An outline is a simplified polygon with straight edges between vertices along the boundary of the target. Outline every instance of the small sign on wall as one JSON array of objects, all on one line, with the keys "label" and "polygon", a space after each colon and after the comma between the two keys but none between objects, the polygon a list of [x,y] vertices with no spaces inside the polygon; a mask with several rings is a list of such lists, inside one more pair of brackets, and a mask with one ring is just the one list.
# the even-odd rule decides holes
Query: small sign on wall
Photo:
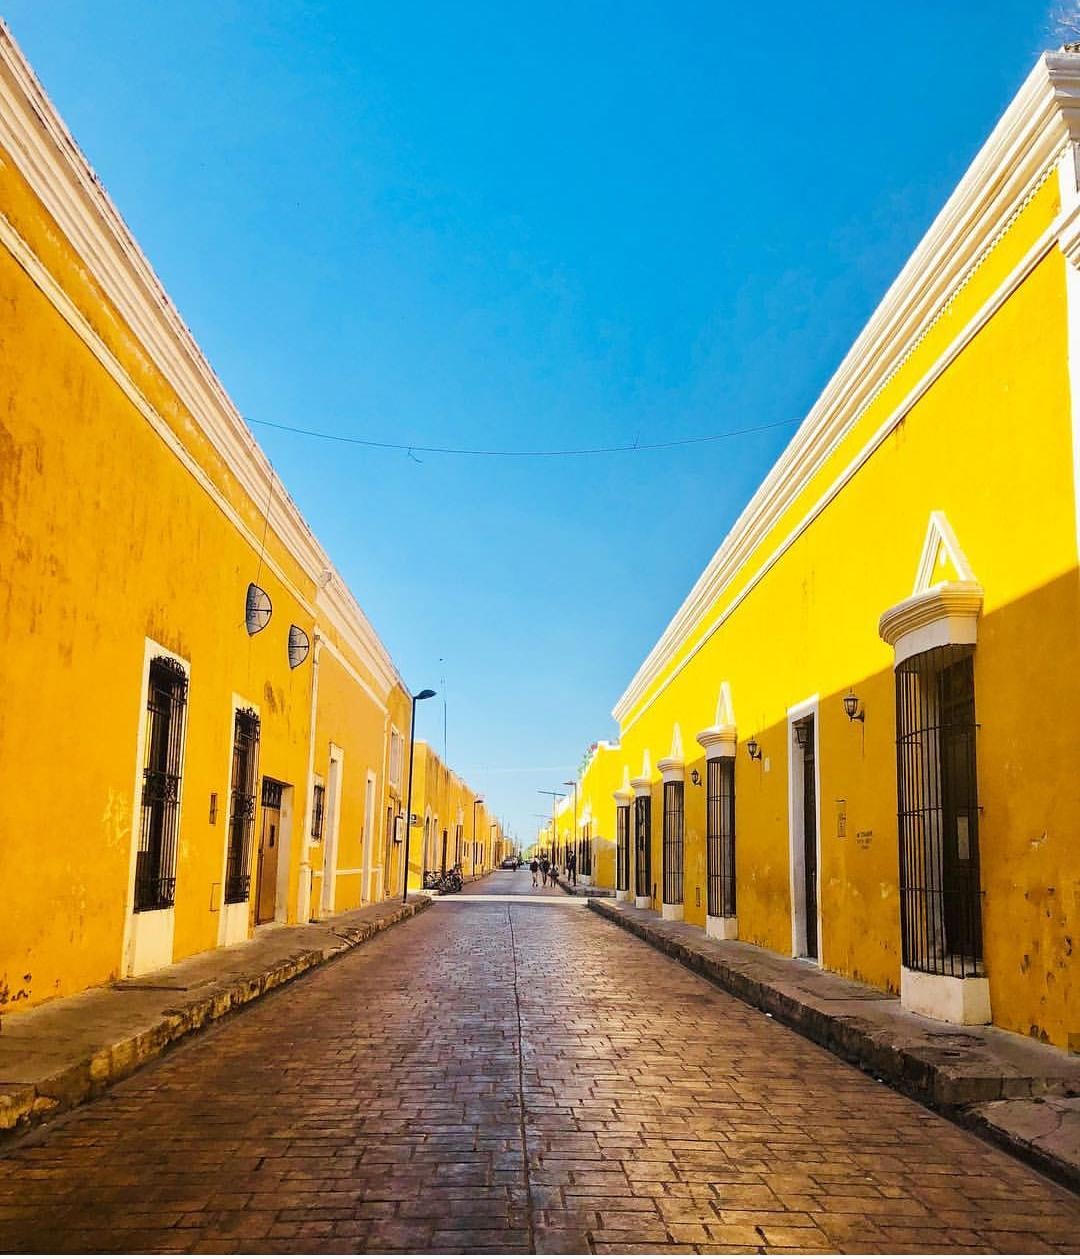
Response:
[{"label": "small sign on wall", "polygon": [[836,834],[837,838],[846,838],[847,823],[846,799],[838,799],[835,801],[836,819]]}]

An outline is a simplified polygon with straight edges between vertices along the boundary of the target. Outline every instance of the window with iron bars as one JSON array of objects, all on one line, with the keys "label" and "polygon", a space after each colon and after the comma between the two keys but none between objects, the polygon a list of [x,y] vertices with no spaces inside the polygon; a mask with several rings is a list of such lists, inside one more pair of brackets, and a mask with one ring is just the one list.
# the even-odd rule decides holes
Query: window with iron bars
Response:
[{"label": "window with iron bars", "polygon": [[321,841],[323,837],[325,804],[325,788],[323,784],[316,783],[313,787],[311,836],[313,840]]},{"label": "window with iron bars", "polygon": [[255,792],[260,734],[260,721],[253,709],[237,710],[235,716],[227,868],[224,899],[226,903],[240,903],[248,900],[250,891],[250,874],[251,844],[256,806]]},{"label": "window with iron bars", "polygon": [[617,805],[616,814],[616,890],[628,892],[630,875],[630,805]]},{"label": "window with iron bars", "polygon": [[582,875],[592,877],[592,851],[591,822],[583,825],[579,845],[577,872]]},{"label": "window with iron bars", "polygon": [[896,666],[897,769],[902,944],[904,965],[917,971],[963,978],[982,974],[981,900],[979,871],[975,701],[972,645],[948,645],[915,655]]},{"label": "window with iron bars", "polygon": [[681,904],[683,900],[684,866],[684,784],[680,781],[663,783],[664,812],[663,817],[663,903],[668,904]]},{"label": "window with iron bars", "polygon": [[636,896],[651,897],[651,795],[637,795],[634,804],[635,872]]},{"label": "window with iron bars", "polygon": [[149,663],[144,760],[141,800],[141,821],[135,873],[134,912],[140,912],[168,908],[174,904],[179,810],[187,688],[187,675],[179,663],[167,657],[156,657]]},{"label": "window with iron bars", "polygon": [[708,915],[715,917],[736,917],[735,846],[735,760],[731,757],[718,757],[707,760],[707,897]]}]

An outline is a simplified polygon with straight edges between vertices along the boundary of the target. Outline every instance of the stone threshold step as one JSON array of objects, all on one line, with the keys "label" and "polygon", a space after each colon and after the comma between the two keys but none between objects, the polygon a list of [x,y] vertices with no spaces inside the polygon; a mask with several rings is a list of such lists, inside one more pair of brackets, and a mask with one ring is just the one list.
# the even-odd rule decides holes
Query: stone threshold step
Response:
[{"label": "stone threshold step", "polygon": [[17,1015],[6,1014],[0,1027],[0,1140],[101,1094],[108,1087],[164,1053],[171,1045],[280,986],[354,948],[375,935],[427,908],[432,903],[427,896],[410,895],[408,905],[398,900],[384,901],[313,923],[261,928],[253,939],[229,947],[212,950],[151,973],[52,1001]]},{"label": "stone threshold step", "polygon": [[1080,1189],[1080,1059],[1037,1041],[993,1027],[957,1026],[928,1019],[905,1010],[897,997],[822,970],[812,962],[784,957],[743,941],[721,941],[708,938],[702,929],[684,922],[663,921],[657,913],[607,899],[590,901],[590,909],[636,935],[710,981],[886,1083],[983,1134],[1064,1183]]}]

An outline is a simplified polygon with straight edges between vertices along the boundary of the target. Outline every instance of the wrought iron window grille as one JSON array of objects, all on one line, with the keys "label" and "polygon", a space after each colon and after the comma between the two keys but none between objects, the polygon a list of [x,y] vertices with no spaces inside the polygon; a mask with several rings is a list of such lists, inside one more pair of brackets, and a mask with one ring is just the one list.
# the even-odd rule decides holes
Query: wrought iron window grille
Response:
[{"label": "wrought iron window grille", "polygon": [[635,878],[635,885],[638,895],[649,896],[652,885],[651,846],[651,798],[648,794],[635,797],[634,806]]},{"label": "wrought iron window grille", "polygon": [[321,841],[323,837],[325,804],[325,785],[316,783],[313,788],[312,815],[311,833],[313,840]]},{"label": "wrought iron window grille", "polygon": [[662,837],[663,841],[663,900],[666,905],[681,904],[683,900],[684,872],[684,783],[680,781],[663,783],[664,808]]},{"label": "wrought iron window grille", "polygon": [[979,850],[974,673],[974,646],[949,644],[903,660],[896,669],[897,764],[902,954],[904,966],[917,971],[962,978],[983,974]]},{"label": "wrought iron window grille", "polygon": [[734,917],[736,912],[735,849],[735,760],[731,757],[711,758],[707,764],[707,805],[706,834],[707,862],[707,913],[714,917]]},{"label": "wrought iron window grille", "polygon": [[236,711],[234,726],[233,760],[230,805],[228,855],[224,902],[231,904],[247,901],[250,893],[250,870],[252,838],[256,806],[255,788],[258,776],[258,755],[260,739],[260,721],[253,709]]},{"label": "wrought iron window grille", "polygon": [[616,814],[616,890],[628,892],[630,876],[630,805],[617,805]]},{"label": "wrought iron window grille", "polygon": [[179,662],[167,657],[155,657],[150,664],[148,678],[144,762],[141,799],[141,819],[134,888],[134,912],[142,912],[167,908],[174,905],[180,793],[187,692],[187,674]]}]

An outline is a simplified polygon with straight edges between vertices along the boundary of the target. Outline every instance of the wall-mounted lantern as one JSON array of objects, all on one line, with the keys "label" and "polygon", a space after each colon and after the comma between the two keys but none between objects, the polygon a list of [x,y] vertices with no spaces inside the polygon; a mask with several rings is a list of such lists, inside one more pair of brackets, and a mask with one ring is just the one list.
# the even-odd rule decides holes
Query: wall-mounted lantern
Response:
[{"label": "wall-mounted lantern", "polygon": [[699,786],[701,782],[701,777],[697,768],[694,768],[691,772],[690,776],[692,784],[695,786]]},{"label": "wall-mounted lantern", "polygon": [[865,709],[852,689],[848,694],[843,697],[843,704],[845,712],[850,721],[854,721],[865,722]]},{"label": "wall-mounted lantern", "polygon": [[795,724],[794,729],[797,746],[804,748],[809,744],[811,729],[809,722],[800,722]]},{"label": "wall-mounted lantern", "polygon": [[288,638],[288,660],[290,669],[295,669],[306,660],[310,650],[310,641],[306,632],[300,627],[294,624],[290,626]]},{"label": "wall-mounted lantern", "polygon": [[264,629],[271,619],[272,611],[272,604],[269,596],[266,591],[254,583],[250,583],[247,589],[245,608],[245,623],[248,634],[252,636]]},{"label": "wall-mounted lantern", "polygon": [[762,754],[759,744],[755,737],[751,737],[746,744],[748,754],[751,760],[761,760]]}]

